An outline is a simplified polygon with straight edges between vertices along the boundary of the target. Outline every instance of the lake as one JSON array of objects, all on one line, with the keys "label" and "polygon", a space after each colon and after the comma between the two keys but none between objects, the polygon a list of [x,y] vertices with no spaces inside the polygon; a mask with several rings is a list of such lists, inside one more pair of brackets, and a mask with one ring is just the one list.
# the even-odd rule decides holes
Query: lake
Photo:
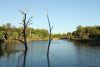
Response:
[{"label": "lake", "polygon": [[66,40],[53,40],[51,44],[49,56],[49,58],[47,58],[47,49],[48,41],[37,41],[29,42],[28,44],[28,48],[29,48],[27,52],[24,52],[24,45],[20,43],[12,44],[0,44],[0,67],[100,67],[100,46],[98,45],[92,45],[88,44],[76,43]]}]

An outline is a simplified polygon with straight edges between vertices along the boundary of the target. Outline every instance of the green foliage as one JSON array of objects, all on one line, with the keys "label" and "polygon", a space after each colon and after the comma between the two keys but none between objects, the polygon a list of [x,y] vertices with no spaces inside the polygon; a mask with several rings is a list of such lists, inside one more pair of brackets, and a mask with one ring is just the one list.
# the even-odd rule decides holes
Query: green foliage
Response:
[{"label": "green foliage", "polygon": [[77,31],[75,31],[71,33],[74,38],[77,39],[96,39],[100,38],[100,26],[88,26],[84,27],[82,26],[78,26],[76,30]]},{"label": "green foliage", "polygon": [[[6,36],[7,40],[21,39],[23,38],[23,36],[22,32],[23,28],[21,27],[16,28],[16,27],[13,26],[9,23],[5,24],[0,26],[0,39],[5,39]],[[27,35],[27,39],[30,40],[46,40],[47,39],[49,34],[47,30],[45,29],[36,29],[29,27],[28,27],[26,31]]]},{"label": "green foliage", "polygon": [[54,38],[62,39],[63,38],[68,38],[67,35],[68,34],[63,33],[65,34],[61,34],[59,33],[57,34],[52,34]]}]

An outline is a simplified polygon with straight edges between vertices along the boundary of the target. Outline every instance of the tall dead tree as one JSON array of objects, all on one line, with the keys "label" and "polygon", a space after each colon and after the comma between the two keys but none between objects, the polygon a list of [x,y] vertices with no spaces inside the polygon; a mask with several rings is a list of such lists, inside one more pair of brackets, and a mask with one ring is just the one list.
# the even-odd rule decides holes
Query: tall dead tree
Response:
[{"label": "tall dead tree", "polygon": [[32,24],[29,22],[33,21],[30,19],[32,19],[32,15],[27,21],[27,13],[23,11],[20,10],[20,11],[23,15],[22,23],[23,25],[23,32],[22,30],[23,37],[23,41],[25,48],[26,51],[28,49],[27,44],[27,32],[26,31],[29,24]]},{"label": "tall dead tree", "polygon": [[[51,26],[48,14],[47,13],[47,17],[49,26],[49,40],[47,52],[47,59],[49,59],[49,55],[50,45],[53,38],[52,37],[52,30],[54,26]],[[50,62],[48,60],[49,65],[48,63],[48,67],[50,67]]]}]

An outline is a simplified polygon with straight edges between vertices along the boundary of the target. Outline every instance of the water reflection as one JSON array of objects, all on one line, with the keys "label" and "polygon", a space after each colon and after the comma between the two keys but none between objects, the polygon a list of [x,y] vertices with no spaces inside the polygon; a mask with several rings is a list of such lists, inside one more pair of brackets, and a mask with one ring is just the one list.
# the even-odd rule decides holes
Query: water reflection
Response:
[{"label": "water reflection", "polygon": [[23,58],[24,52],[18,56],[18,60],[17,67],[21,67],[19,66],[20,64],[21,58]]},{"label": "water reflection", "polygon": [[[48,67],[50,67],[50,61],[49,57],[50,51],[49,53],[50,47],[48,47],[47,52],[47,57]],[[51,44],[51,42],[49,42],[48,46],[52,45]]]},{"label": "water reflection", "polygon": [[26,65],[26,60],[27,50],[25,50],[24,55],[23,63],[23,67],[27,66]]},{"label": "water reflection", "polygon": [[[12,44],[12,43],[2,43],[0,44],[0,63],[2,63],[0,64],[1,66],[0,67],[11,67],[11,66],[16,67],[15,65],[16,65],[16,60],[20,58],[18,56],[21,56],[23,52],[25,53],[23,55],[26,55],[26,52],[24,52],[24,50],[22,49],[22,47],[21,47],[22,45],[18,45],[15,43],[15,44]],[[19,66],[16,66],[19,67]],[[24,60],[24,61],[26,61]],[[6,63],[4,64],[4,63]],[[19,48],[20,47],[20,48]],[[26,56],[25,56],[26,57]],[[17,57],[18,57],[18,58]],[[19,60],[20,61],[20,60]],[[12,63],[13,63],[13,64]],[[19,64],[19,63],[18,63]],[[2,65],[1,64],[2,64]],[[24,65],[24,64],[23,64]],[[22,66],[21,67],[22,67]]]},{"label": "water reflection", "polygon": [[3,46],[0,42],[0,57],[4,55],[3,49],[4,51]]},{"label": "water reflection", "polygon": [[50,53],[47,57],[47,51],[48,41],[37,41],[30,43],[32,44],[27,46],[29,47],[28,51],[25,51],[24,48],[23,43],[22,45],[20,44],[0,44],[0,67],[99,67],[100,65],[100,46],[98,45],[99,46],[94,46],[90,44],[76,43],[67,41],[57,40],[56,41],[52,41],[50,51]]},{"label": "water reflection", "polygon": [[100,47],[100,43],[89,43],[85,42],[83,43],[79,42],[75,42],[73,43],[77,46],[84,47]]},{"label": "water reflection", "polygon": [[[26,67],[26,62],[27,50],[26,50],[21,54],[20,54],[18,58],[18,62],[17,67],[22,67]],[[20,61],[21,61],[22,65],[20,66],[18,65],[20,65]]]},{"label": "water reflection", "polygon": [[50,65],[50,61],[49,56],[48,54],[47,57],[48,67],[52,67]]},{"label": "water reflection", "polygon": [[[5,56],[3,55],[10,56],[12,54],[16,54],[18,52],[23,52],[24,51],[21,47],[21,44],[20,46],[16,44],[7,43],[4,43],[0,44],[0,56]],[[18,48],[18,46],[21,48],[21,49]]]}]

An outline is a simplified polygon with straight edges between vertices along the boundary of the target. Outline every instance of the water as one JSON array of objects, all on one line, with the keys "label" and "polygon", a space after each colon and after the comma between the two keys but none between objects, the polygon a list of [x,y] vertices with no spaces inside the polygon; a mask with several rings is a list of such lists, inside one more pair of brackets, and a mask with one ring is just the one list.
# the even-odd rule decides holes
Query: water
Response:
[{"label": "water", "polygon": [[[46,52],[47,54],[47,49],[48,41],[34,41],[27,44],[29,44],[28,47],[29,48],[27,52],[25,53],[23,44],[0,44],[0,67],[96,67],[100,67],[100,46],[95,45],[83,44],[76,43],[65,40],[54,40],[53,42],[52,40],[50,51],[49,58],[47,58]],[[49,63],[49,66],[48,65]]]}]

